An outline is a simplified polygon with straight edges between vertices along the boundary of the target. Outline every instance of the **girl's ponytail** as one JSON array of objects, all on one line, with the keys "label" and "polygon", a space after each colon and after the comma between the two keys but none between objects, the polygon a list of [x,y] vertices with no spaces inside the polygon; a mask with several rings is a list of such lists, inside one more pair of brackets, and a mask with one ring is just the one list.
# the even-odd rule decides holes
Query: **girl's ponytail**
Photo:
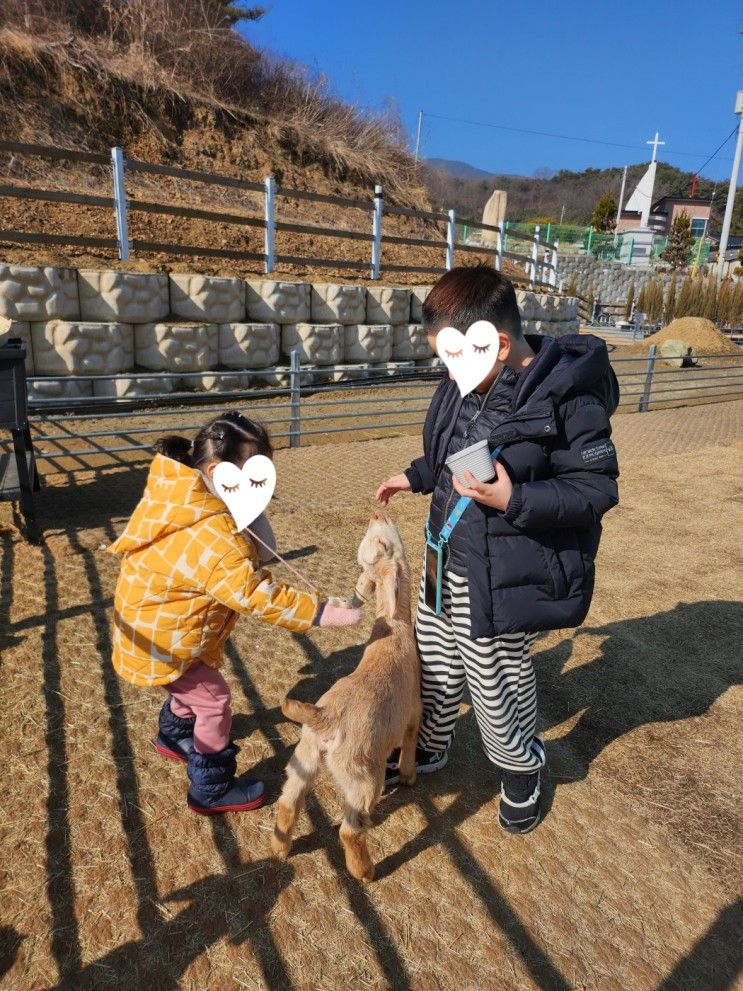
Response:
[{"label": "girl's ponytail", "polygon": [[192,467],[191,456],[192,442],[183,436],[175,435],[167,435],[158,439],[153,446],[155,451],[160,454],[189,466]]},{"label": "girl's ponytail", "polygon": [[269,434],[263,425],[249,419],[239,412],[233,410],[215,418],[199,431],[193,442],[180,435],[167,435],[158,439],[153,446],[156,452],[202,472],[210,462],[225,461],[240,464],[248,457],[257,454],[273,457],[273,449]]}]

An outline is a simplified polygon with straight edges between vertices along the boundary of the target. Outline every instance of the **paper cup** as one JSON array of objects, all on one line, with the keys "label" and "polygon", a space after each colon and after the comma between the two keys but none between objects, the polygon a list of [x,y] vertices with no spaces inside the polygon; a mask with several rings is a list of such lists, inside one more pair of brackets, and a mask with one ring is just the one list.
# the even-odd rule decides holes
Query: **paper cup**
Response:
[{"label": "paper cup", "polygon": [[477,480],[484,483],[492,481],[496,473],[490,454],[490,446],[488,440],[483,440],[452,455],[445,462],[452,472],[463,485],[467,484],[463,473],[468,469]]}]

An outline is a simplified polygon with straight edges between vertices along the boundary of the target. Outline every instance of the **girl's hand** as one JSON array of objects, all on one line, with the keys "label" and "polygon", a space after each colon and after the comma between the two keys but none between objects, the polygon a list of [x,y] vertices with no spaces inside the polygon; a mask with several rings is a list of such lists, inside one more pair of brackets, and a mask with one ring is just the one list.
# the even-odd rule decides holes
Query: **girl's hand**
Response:
[{"label": "girl's hand", "polygon": [[494,465],[496,476],[495,481],[488,483],[478,482],[467,469],[464,474],[469,487],[463,486],[458,480],[456,475],[452,475],[453,485],[459,495],[470,497],[477,502],[502,511],[507,507],[512,495],[513,485],[504,467],[496,461]]},{"label": "girl's hand", "polygon": [[361,622],[363,615],[361,609],[353,608],[334,604],[328,601],[324,605],[316,624],[322,628],[339,627],[351,627],[356,626]]},{"label": "girl's hand", "polygon": [[375,497],[381,504],[386,506],[392,496],[401,491],[411,491],[411,486],[410,482],[404,472],[393,476],[381,484],[376,493]]}]

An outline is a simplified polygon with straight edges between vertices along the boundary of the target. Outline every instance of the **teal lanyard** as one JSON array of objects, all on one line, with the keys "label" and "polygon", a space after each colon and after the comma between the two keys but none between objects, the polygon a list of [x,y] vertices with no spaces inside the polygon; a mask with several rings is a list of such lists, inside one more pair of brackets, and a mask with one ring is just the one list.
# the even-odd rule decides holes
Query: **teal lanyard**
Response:
[{"label": "teal lanyard", "polygon": [[[427,544],[438,549],[442,549],[448,542],[454,529],[462,517],[467,508],[472,501],[471,497],[461,496],[440,531],[437,542],[433,540],[430,530],[430,518],[426,523],[425,531]],[[490,454],[492,460],[496,461],[502,449],[501,445]]]}]

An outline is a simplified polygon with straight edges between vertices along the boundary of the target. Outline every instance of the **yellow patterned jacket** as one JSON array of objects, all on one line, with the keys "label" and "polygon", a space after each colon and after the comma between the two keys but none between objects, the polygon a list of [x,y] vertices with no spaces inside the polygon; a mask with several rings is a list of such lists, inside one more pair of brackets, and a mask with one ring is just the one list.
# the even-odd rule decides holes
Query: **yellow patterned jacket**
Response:
[{"label": "yellow patterned jacket", "polygon": [[206,488],[199,472],[169,458],[156,454],[151,467],[145,492],[122,535],[107,550],[124,556],[114,601],[113,664],[120,676],[140,686],[164,685],[175,680],[197,660],[215,668],[221,664],[224,644],[234,626],[239,612],[249,613],[269,623],[302,633],[310,628],[318,611],[318,597],[274,581],[269,572],[259,566],[256,546],[246,535],[236,532],[234,523],[224,504]]}]

